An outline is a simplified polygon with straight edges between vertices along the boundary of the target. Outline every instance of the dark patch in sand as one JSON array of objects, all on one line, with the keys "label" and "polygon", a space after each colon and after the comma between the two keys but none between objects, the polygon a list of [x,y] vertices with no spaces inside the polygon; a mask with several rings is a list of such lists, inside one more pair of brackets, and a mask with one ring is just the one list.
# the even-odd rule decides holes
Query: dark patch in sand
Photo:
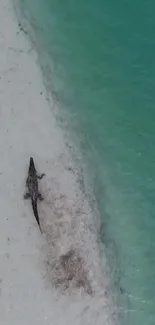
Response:
[{"label": "dark patch in sand", "polygon": [[92,294],[92,290],[90,282],[88,278],[87,272],[84,269],[84,262],[83,260],[78,254],[75,250],[71,249],[64,255],[60,256],[58,264],[55,267],[55,271],[56,278],[55,276],[54,284],[57,286],[63,286],[63,290],[71,287],[74,288],[83,288],[86,293],[90,295]]}]

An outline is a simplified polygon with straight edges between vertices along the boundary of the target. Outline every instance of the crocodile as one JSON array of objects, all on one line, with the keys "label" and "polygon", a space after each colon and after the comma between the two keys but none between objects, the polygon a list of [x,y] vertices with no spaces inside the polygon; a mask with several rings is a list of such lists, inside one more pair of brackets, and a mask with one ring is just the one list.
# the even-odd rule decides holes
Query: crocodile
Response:
[{"label": "crocodile", "polygon": [[42,179],[45,174],[38,175],[35,167],[33,158],[31,156],[29,165],[28,176],[26,182],[26,186],[28,190],[28,192],[24,195],[24,199],[31,199],[32,207],[34,215],[40,229],[40,230],[42,234],[42,230],[40,224],[38,212],[37,206],[37,202],[38,200],[42,201],[43,199],[42,195],[41,194],[38,190],[38,179]]}]

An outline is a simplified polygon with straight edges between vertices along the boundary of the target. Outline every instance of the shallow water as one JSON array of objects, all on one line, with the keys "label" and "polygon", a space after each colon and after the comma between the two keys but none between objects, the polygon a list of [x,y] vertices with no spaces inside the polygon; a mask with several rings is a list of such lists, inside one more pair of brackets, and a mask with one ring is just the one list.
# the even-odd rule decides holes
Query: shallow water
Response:
[{"label": "shallow water", "polygon": [[154,14],[155,6],[151,1],[137,0],[133,3],[121,0],[117,3],[113,0],[109,1],[70,1],[66,3],[61,0],[32,1],[28,0],[19,0],[22,17],[28,19],[33,29],[37,49],[40,55],[40,63],[45,74],[48,87],[59,102],[62,109],[69,112],[71,132],[76,133],[83,157],[86,163],[91,185],[97,201],[103,225],[101,229],[101,234],[109,261],[111,279],[116,290],[121,291],[122,298],[119,304],[121,306],[120,323],[133,325],[154,324],[155,314],[155,267],[154,242],[155,220],[154,211],[155,179],[154,163],[155,125],[155,103],[154,82],[155,76],[154,55],[155,51],[154,32]]}]

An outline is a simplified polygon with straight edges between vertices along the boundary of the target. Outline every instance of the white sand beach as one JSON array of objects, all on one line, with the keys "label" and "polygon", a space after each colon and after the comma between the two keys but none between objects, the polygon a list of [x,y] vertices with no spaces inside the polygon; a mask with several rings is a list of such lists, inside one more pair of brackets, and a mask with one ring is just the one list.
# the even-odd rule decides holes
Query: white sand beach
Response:
[{"label": "white sand beach", "polygon": [[[52,111],[52,104],[46,98],[46,91],[43,85],[41,72],[37,63],[37,55],[23,32],[19,28],[10,0],[1,0],[0,5],[0,212],[0,325],[46,325],[113,324],[113,312],[110,305],[110,299],[106,290],[106,281],[103,277],[100,264],[100,255],[96,233],[92,224],[91,209],[78,184],[77,179],[78,172],[75,168],[68,149],[64,139],[63,131],[58,127]],[[23,199],[30,155],[33,157],[38,173],[46,173],[45,177],[39,181],[39,189],[45,201],[38,203],[38,208],[43,235],[40,232],[32,211],[31,202]],[[74,261],[70,261],[67,266],[63,264],[61,256],[67,254],[71,249],[74,256]],[[70,278],[66,279],[68,271]]]}]

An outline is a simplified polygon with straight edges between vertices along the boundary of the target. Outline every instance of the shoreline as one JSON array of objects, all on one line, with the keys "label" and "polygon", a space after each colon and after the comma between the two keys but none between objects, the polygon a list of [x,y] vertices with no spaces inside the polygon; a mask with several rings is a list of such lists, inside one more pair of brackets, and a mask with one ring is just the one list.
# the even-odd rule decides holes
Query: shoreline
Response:
[{"label": "shoreline", "polygon": [[[62,324],[81,324],[85,323],[92,324],[113,324],[112,317],[113,313],[109,306],[110,301],[106,290],[106,286],[102,278],[100,255],[97,238],[92,231],[92,211],[86,198],[82,194],[77,183],[77,173],[68,148],[65,144],[62,130],[58,127],[52,112],[53,102],[49,103],[46,97],[46,91],[43,84],[42,77],[38,64],[37,54],[19,28],[10,0],[2,0],[0,6],[1,29],[0,40],[0,89],[1,97],[0,112],[1,116],[0,141],[1,160],[0,165],[0,195],[2,215],[1,219],[0,242],[1,251],[0,260],[2,267],[0,275],[0,297],[1,301],[0,308],[1,319],[3,324],[49,324],[53,323]],[[25,189],[25,180],[30,156],[33,156],[38,173],[46,173],[45,178],[38,183],[44,200],[38,207],[41,225],[44,235],[41,236],[32,212],[30,202],[22,200]],[[62,255],[69,260],[68,264],[62,260]],[[74,269],[74,274],[71,274],[71,269]],[[70,279],[65,280],[69,274]],[[71,255],[66,254],[72,251]]]}]

